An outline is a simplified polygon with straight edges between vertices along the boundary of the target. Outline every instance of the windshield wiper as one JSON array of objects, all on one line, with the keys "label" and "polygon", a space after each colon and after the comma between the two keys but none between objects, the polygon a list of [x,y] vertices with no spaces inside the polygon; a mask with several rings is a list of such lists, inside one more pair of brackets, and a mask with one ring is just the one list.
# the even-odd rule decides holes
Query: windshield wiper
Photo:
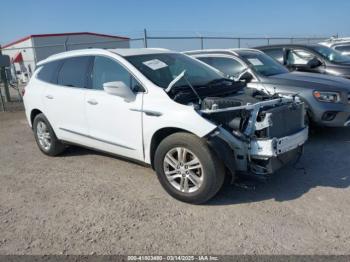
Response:
[{"label": "windshield wiper", "polygon": [[183,70],[177,77],[170,82],[168,86],[165,90],[168,94],[171,90],[180,79],[184,78],[188,85],[191,89],[198,99],[199,100],[199,104],[202,104],[202,100],[198,93],[197,93],[195,89],[192,85],[188,80],[186,76],[185,77],[186,71],[187,70]]},{"label": "windshield wiper", "polygon": [[215,79],[211,81],[204,85],[207,86],[218,84],[226,81],[228,82],[232,82],[231,83],[234,81],[227,78],[217,78],[219,79]]}]

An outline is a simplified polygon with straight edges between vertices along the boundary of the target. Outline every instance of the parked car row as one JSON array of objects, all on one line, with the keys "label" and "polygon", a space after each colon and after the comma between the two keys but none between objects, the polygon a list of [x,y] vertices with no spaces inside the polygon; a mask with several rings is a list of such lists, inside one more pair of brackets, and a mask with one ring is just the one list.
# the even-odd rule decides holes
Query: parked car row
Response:
[{"label": "parked car row", "polygon": [[331,126],[348,126],[350,118],[349,104],[350,80],[329,76],[287,71],[285,67],[259,50],[247,49],[212,50],[192,51],[184,54],[164,49],[86,49],[67,52],[51,56],[39,63],[25,90],[24,101],[28,121],[33,130],[39,148],[45,155],[54,156],[63,152],[68,145],[75,144],[107,152],[150,165],[156,172],[160,183],[171,196],[182,201],[196,204],[206,202],[218,192],[223,184],[225,175],[230,174],[233,180],[243,174],[266,178],[280,168],[299,158],[308,136],[308,122]]},{"label": "parked car row", "polygon": [[333,37],[329,39],[320,43],[320,44],[331,48],[336,50],[340,52],[344,55],[350,56],[350,39],[349,37],[345,38],[341,38]]},{"label": "parked car row", "polygon": [[257,47],[257,49],[261,50],[288,68],[289,70],[325,74],[335,76],[340,76],[346,78],[350,78],[350,57],[346,56],[335,50],[319,44],[301,45],[293,45],[290,44],[286,45],[274,45]]},{"label": "parked car row", "polygon": [[327,126],[335,126],[337,127],[350,125],[350,80],[338,77],[320,74],[316,74],[301,72],[291,72],[285,67],[261,51],[253,49],[232,49],[228,50],[205,50],[186,52],[188,54],[214,67],[232,79],[244,81],[247,83],[247,87],[263,91],[269,94],[297,95],[305,104],[307,122],[318,125]]}]

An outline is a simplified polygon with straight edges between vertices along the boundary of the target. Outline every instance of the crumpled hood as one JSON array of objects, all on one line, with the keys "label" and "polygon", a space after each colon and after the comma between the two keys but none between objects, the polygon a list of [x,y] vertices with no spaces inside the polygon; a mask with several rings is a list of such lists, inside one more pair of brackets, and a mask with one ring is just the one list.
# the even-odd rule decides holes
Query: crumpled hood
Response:
[{"label": "crumpled hood", "polygon": [[288,73],[271,76],[266,79],[269,84],[284,85],[299,87],[311,89],[325,90],[336,89],[340,91],[345,91],[350,92],[350,80],[340,77],[333,76],[314,73],[296,72],[290,72]]}]

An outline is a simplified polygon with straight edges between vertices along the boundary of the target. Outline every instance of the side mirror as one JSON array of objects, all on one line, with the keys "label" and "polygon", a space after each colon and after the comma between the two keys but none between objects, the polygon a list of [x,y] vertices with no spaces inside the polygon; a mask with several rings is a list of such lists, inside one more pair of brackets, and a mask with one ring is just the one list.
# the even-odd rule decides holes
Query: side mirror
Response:
[{"label": "side mirror", "polygon": [[248,83],[253,80],[253,78],[252,74],[247,71],[243,73],[239,78],[240,81],[244,81],[244,82]]},{"label": "side mirror", "polygon": [[309,62],[308,60],[307,66],[310,68],[314,68],[318,67],[322,65],[322,63],[317,57],[313,57]]},{"label": "side mirror", "polygon": [[113,95],[115,95],[121,97],[125,99],[125,101],[131,101],[135,99],[135,95],[132,91],[124,82],[120,81],[116,81],[112,82],[107,82],[103,84],[103,87],[106,93]]}]

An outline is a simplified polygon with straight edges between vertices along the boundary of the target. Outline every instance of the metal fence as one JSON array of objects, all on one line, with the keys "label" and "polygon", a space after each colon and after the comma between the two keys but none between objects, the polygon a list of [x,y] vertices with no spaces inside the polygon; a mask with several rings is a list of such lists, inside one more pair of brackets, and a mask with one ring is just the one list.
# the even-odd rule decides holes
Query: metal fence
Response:
[{"label": "metal fence", "polygon": [[[70,43],[57,44],[37,46],[21,46],[4,48],[1,50],[3,54],[7,54],[11,57],[20,52],[23,53],[23,62],[21,67],[17,66],[7,70],[10,83],[10,88],[14,97],[13,100],[18,102],[21,98],[19,94],[21,84],[25,83],[29,78],[35,69],[37,63],[41,60],[52,54],[72,50],[87,48],[116,48],[118,45],[127,41],[130,48],[140,48],[144,47],[161,48],[165,48],[177,51],[204,49],[231,48],[252,48],[256,46],[265,45],[293,43],[305,44],[316,43],[329,38],[330,37],[242,37],[220,36],[202,36],[198,35],[192,36],[164,36],[148,35],[145,29],[143,36],[127,39],[120,39],[105,41]],[[4,97],[4,89],[0,85],[0,111],[6,109],[6,103]]]},{"label": "metal fence", "polygon": [[145,47],[157,47],[168,48],[174,50],[181,51],[197,49],[229,48],[251,48],[262,45],[281,44],[293,43],[304,44],[317,43],[329,38],[327,37],[228,37],[206,36],[191,36],[187,37],[179,36],[166,37],[162,36],[146,36],[144,39],[144,43]]},{"label": "metal fence", "polygon": [[[0,49],[5,54],[9,53],[41,51],[41,53],[57,53],[71,50],[87,48],[113,48],[120,43],[127,42],[129,43],[130,48],[140,48],[144,47],[153,48],[165,48],[177,51],[193,50],[200,49],[229,48],[251,48],[262,45],[282,44],[293,43],[304,44],[317,43],[329,38],[330,37],[250,37],[204,36],[149,36],[145,33],[142,37],[135,38],[106,41],[72,43],[68,43],[37,46],[33,47],[29,46],[4,48]],[[36,63],[47,57],[44,56],[38,57],[34,54],[32,59],[24,59],[24,62],[31,62]]]},{"label": "metal fence", "polygon": [[5,88],[4,83],[0,82],[0,112],[13,111],[23,110],[24,106],[23,107],[23,102],[21,92],[24,87],[24,84],[19,83],[15,83],[15,84],[11,83],[9,86],[10,101],[7,101],[5,94],[4,89]]}]

